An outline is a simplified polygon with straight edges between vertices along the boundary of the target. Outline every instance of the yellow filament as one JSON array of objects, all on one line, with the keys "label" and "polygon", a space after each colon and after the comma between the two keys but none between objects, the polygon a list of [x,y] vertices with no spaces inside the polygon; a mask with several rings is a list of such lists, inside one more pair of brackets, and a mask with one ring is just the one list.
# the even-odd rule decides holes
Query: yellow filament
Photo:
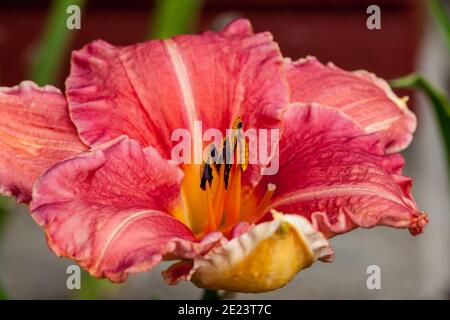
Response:
[{"label": "yellow filament", "polygon": [[212,193],[211,194],[211,189],[208,183],[206,184],[205,195],[206,193],[207,211],[208,223],[207,232],[215,231],[217,228],[215,210],[214,212]]},{"label": "yellow filament", "polygon": [[252,215],[252,219],[253,218],[251,222],[255,222],[260,218],[261,218],[265,211],[268,207],[270,201],[277,187],[273,184],[268,184],[266,192]]},{"label": "yellow filament", "polygon": [[253,194],[249,197],[242,203],[241,214],[241,219],[250,223],[254,223],[258,221],[264,215],[272,197],[277,187],[273,184],[268,184],[267,189],[262,199]]},{"label": "yellow filament", "polygon": [[216,214],[216,225],[220,225],[222,221],[222,216],[224,208],[225,198],[226,193],[225,186],[224,177],[225,167],[223,164],[220,168],[220,172],[218,176],[218,183],[214,205],[214,210]]},{"label": "yellow filament", "polygon": [[239,222],[241,205],[241,170],[240,166],[233,166],[233,170],[230,185],[226,197],[225,201],[226,221],[226,225],[233,225]]}]

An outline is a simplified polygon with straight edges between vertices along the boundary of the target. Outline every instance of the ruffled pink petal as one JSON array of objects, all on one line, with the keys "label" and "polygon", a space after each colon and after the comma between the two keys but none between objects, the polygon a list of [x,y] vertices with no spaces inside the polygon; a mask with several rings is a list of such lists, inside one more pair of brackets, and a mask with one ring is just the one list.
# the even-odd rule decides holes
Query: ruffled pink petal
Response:
[{"label": "ruffled pink petal", "polygon": [[373,74],[363,71],[347,72],[330,63],[326,66],[321,64],[315,57],[309,57],[287,65],[287,75],[292,94],[292,102],[316,103],[337,108],[346,113],[363,126],[366,133],[379,132],[383,143],[386,148],[386,152],[391,153],[399,151],[407,147],[411,141],[416,127],[416,119],[413,113],[408,109],[405,99],[398,98],[383,79],[377,77]]},{"label": "ruffled pink petal", "polygon": [[239,19],[218,33],[206,32],[200,35],[184,35],[165,40],[152,41],[125,47],[115,47],[102,41],[96,41],[73,53],[71,73],[66,83],[69,106],[72,118],[83,140],[90,145],[97,145],[124,133],[146,145],[153,145],[166,158],[170,157],[172,145],[179,142],[171,142],[171,133],[178,128],[192,129],[194,120],[202,120],[203,130],[215,128],[223,131],[231,126],[233,120],[240,116],[247,128],[270,128],[278,125],[282,109],[286,107],[289,99],[289,92],[283,69],[283,61],[278,47],[269,33],[254,34],[248,21]]},{"label": "ruffled pink petal", "polygon": [[166,161],[152,148],[142,150],[138,142],[121,137],[116,140],[89,152],[57,164],[39,178],[34,188],[31,206],[32,216],[39,225],[45,228],[49,246],[59,256],[65,256],[75,260],[95,277],[106,277],[115,282],[125,281],[128,273],[140,272],[151,268],[166,256],[186,258],[192,258],[210,247],[214,241],[198,242],[189,228],[168,214],[178,198],[180,189],[181,171],[175,166]]},{"label": "ruffled pink petal", "polygon": [[31,199],[31,193],[32,187],[37,177],[53,164],[83,151],[87,148],[79,139],[74,126],[70,120],[65,99],[59,90],[51,86],[39,87],[31,81],[24,81],[18,86],[10,88],[0,87],[0,193],[6,195],[17,197],[17,201],[28,203]]},{"label": "ruffled pink petal", "polygon": [[189,281],[192,276],[194,263],[193,260],[183,260],[185,261],[180,261],[173,264],[163,271],[162,275],[167,283],[171,285],[175,285],[182,281]]},{"label": "ruffled pink petal", "polygon": [[369,228],[378,225],[384,225],[399,228],[408,228],[413,235],[420,233],[427,222],[427,216],[419,211],[413,198],[410,193],[411,180],[400,175],[402,160],[399,154],[383,155],[383,148],[379,145],[379,135],[365,135],[360,125],[337,109],[317,105],[293,104],[285,114],[285,129],[280,144],[280,170],[276,176],[263,176],[256,192],[261,193],[265,192],[268,183],[276,184],[276,189],[269,207],[285,212],[295,212],[308,218],[323,233],[329,237],[359,227]]}]

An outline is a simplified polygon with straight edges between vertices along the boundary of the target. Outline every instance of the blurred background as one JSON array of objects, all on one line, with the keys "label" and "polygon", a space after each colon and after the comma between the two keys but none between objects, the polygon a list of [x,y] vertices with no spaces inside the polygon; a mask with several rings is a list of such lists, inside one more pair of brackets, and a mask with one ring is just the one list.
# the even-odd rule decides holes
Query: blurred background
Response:
[{"label": "blurred background", "polygon": [[[102,39],[117,45],[126,45],[152,38],[166,37],[178,33],[191,33],[210,29],[217,30],[234,18],[245,17],[252,21],[255,31],[271,31],[279,44],[284,55],[295,59],[313,54],[323,62],[331,61],[345,69],[367,69],[386,79],[396,78],[415,72],[425,76],[438,89],[448,95],[450,87],[450,59],[444,36],[430,12],[427,0],[393,0],[377,1],[355,0],[168,0],[87,1],[2,0],[0,4],[0,86],[13,86],[25,79],[31,79],[41,84],[53,84],[64,90],[64,80],[69,72],[70,50],[78,49],[91,40]],[[412,238],[406,230],[400,231],[381,227],[369,230],[357,230],[330,240],[337,254],[334,264],[316,263],[313,268],[302,271],[289,285],[276,291],[262,294],[237,294],[235,298],[250,299],[450,299],[450,214],[448,156],[433,106],[425,96],[415,91],[398,91],[399,95],[408,94],[411,98],[409,105],[418,117],[418,129],[413,143],[404,154],[407,162],[406,173],[414,178],[413,192],[421,209],[429,214],[430,222],[423,235]],[[0,222],[0,283],[8,297],[17,299],[80,298],[198,299],[202,292],[190,283],[183,283],[177,286],[167,286],[160,275],[166,264],[144,274],[132,276],[125,284],[114,285],[84,276],[81,290],[67,290],[66,285],[68,260],[58,258],[49,251],[45,243],[44,234],[28,215],[27,208],[2,199]],[[66,30],[66,7],[75,3],[81,7],[81,30]],[[369,30],[366,26],[367,6],[377,4],[381,10],[381,30]],[[366,285],[367,269],[371,264],[381,267],[381,290],[369,290]],[[441,1],[440,11],[448,9],[450,1]]]}]

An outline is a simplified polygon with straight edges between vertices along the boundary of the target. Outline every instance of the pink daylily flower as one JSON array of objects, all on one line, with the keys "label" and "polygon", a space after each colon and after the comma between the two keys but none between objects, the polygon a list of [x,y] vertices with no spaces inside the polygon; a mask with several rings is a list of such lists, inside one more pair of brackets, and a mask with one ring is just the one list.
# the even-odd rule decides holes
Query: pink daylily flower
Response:
[{"label": "pink daylily flower", "polygon": [[[409,144],[416,126],[416,119],[406,106],[406,101],[397,97],[384,80],[364,71],[348,72],[329,64],[325,66],[312,56],[295,62],[283,58],[270,33],[254,33],[248,20],[236,20],[217,33],[207,32],[200,35],[185,35],[123,47],[113,46],[103,41],[94,41],[72,55],[71,72],[66,81],[66,95],[50,85],[40,88],[27,80],[15,88],[0,88],[0,192],[29,205],[32,217],[44,229],[49,246],[55,254],[75,260],[93,276],[107,278],[115,282],[124,282],[129,274],[149,270],[163,260],[177,260],[163,274],[169,284],[191,279],[198,287],[245,292],[262,292],[282,287],[302,269],[308,267],[316,260],[332,261],[333,252],[327,239],[359,227],[370,228],[379,225],[408,229],[414,235],[421,233],[427,222],[427,215],[419,210],[411,194],[412,179],[402,175],[403,157],[397,153]],[[225,132],[238,118],[246,128],[282,130],[279,146],[279,172],[274,175],[262,175],[259,165],[231,165],[227,188],[224,184],[224,168],[213,167],[212,180],[201,188],[203,166],[194,164],[175,164],[171,159],[171,133],[180,127],[191,131],[194,120],[201,120],[205,128],[216,128]]]}]

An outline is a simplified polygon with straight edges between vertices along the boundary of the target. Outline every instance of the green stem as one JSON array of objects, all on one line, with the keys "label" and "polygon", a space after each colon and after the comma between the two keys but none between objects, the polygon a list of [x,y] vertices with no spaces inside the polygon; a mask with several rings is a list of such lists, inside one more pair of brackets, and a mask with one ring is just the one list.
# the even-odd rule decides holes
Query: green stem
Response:
[{"label": "green stem", "polygon": [[436,116],[442,132],[447,153],[448,167],[450,171],[450,105],[449,101],[444,94],[432,85],[431,83],[421,76],[416,74],[412,74],[407,76],[390,81],[390,84],[395,88],[413,88],[422,90],[427,96],[433,105],[435,114]]},{"label": "green stem", "polygon": [[212,290],[208,290],[206,288],[203,292],[202,296],[202,300],[220,300],[221,298],[217,291]]},{"label": "green stem", "polygon": [[167,38],[178,34],[182,34],[192,32],[201,11],[203,2],[202,0],[158,0],[156,3],[154,17],[151,27],[150,37],[159,39],[163,38]]},{"label": "green stem", "polygon": [[84,0],[54,0],[46,21],[45,27],[35,55],[32,62],[32,66],[29,77],[39,85],[50,84],[55,84],[58,74],[61,69],[61,65],[64,61],[75,31],[67,29],[66,21],[69,16],[67,12],[67,7],[71,5],[77,5],[82,9],[87,1]]}]

